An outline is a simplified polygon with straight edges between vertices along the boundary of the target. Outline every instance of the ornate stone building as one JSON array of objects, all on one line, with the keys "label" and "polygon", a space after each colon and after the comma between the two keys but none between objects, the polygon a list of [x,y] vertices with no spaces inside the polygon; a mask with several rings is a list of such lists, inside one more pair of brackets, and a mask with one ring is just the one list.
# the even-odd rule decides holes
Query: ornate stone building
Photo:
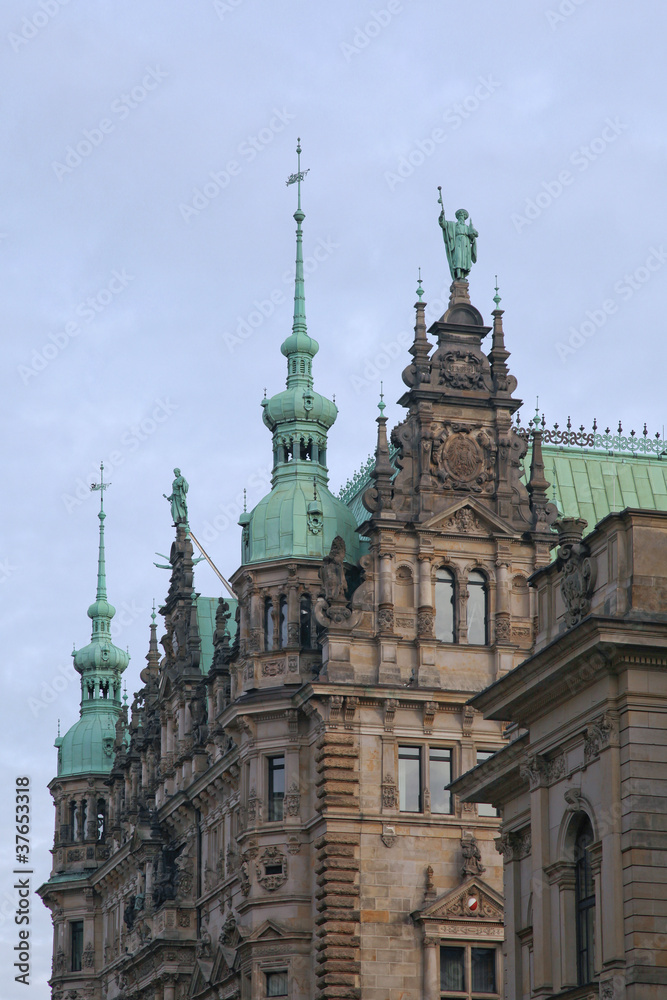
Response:
[{"label": "ornate stone building", "polygon": [[337,499],[328,489],[327,446],[337,407],[314,389],[313,361],[319,346],[306,329],[299,189],[294,323],[281,349],[287,364],[287,388],[262,402],[264,422],[273,436],[272,491],[241,519],[241,564],[231,577],[235,599],[212,601],[195,593],[194,554],[185,507],[173,503],[176,534],[169,559],[171,576],[159,649],[157,624],[151,624],[149,654],[130,711],[120,703],[119,684],[128,657],[110,643],[112,610],[99,584],[90,646],[74,655],[82,680],[81,718],[59,742],[58,774],[51,784],[57,813],[51,878],[39,891],[54,915],[53,997],[59,1000],[162,1000],[282,997],[381,1000],[496,999],[503,995],[502,861],[493,846],[499,822],[493,805],[473,804],[447,789],[451,781],[505,745],[502,721],[488,720],[468,704],[471,697],[509,674],[532,650],[536,604],[529,577],[548,566],[555,507],[548,497],[539,418],[526,433],[512,421],[520,405],[510,373],[498,295],[489,327],[470,300],[467,279],[453,280],[448,310],[427,332],[420,282],[411,359],[403,373],[405,419],[388,435],[381,401],[372,466]]},{"label": "ornate stone building", "polygon": [[488,718],[513,721],[510,745],[453,785],[469,801],[494,801],[504,812],[499,844],[505,864],[507,996],[521,1000],[558,997],[574,1000],[657,1000],[667,995],[667,895],[664,888],[667,857],[665,764],[667,737],[667,512],[628,510],[607,516],[584,540],[585,519],[564,518],[557,523],[560,542],[555,562],[537,572],[531,581],[537,592],[539,625],[534,655],[471,701]]}]

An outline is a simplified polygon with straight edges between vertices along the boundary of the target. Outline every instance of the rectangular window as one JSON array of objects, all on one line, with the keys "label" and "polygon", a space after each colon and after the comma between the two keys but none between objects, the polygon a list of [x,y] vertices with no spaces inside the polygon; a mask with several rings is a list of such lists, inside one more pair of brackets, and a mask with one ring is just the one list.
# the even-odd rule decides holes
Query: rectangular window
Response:
[{"label": "rectangular window", "polygon": [[268,822],[283,821],[283,810],[285,787],[285,759],[282,755],[268,758]]},{"label": "rectangular window", "polygon": [[266,973],[266,993],[267,997],[284,997],[288,996],[288,975],[286,970],[271,972]]},{"label": "rectangular window", "polygon": [[[478,816],[483,817],[498,817],[498,810],[492,805],[488,803],[478,803]],[[482,763],[492,757],[496,751],[494,750],[477,750],[476,760],[477,764]]]},{"label": "rectangular window", "polygon": [[494,948],[471,947],[471,969],[472,993],[495,993],[497,989],[496,984],[496,952]]},{"label": "rectangular window", "polygon": [[71,957],[70,967],[72,972],[79,972],[82,968],[83,940],[83,933],[84,925],[82,920],[78,921],[72,921],[70,925]]},{"label": "rectangular window", "polygon": [[429,783],[431,806],[431,812],[435,814],[450,814],[452,810],[451,793],[446,789],[452,779],[451,770],[451,750],[431,747],[429,751]]},{"label": "rectangular window", "polygon": [[453,991],[462,992],[466,989],[465,980],[465,947],[445,947],[440,948],[440,986],[441,992]]},{"label": "rectangular window", "polygon": [[399,805],[400,811],[409,812],[422,812],[422,761],[421,748],[412,746],[399,746]]}]

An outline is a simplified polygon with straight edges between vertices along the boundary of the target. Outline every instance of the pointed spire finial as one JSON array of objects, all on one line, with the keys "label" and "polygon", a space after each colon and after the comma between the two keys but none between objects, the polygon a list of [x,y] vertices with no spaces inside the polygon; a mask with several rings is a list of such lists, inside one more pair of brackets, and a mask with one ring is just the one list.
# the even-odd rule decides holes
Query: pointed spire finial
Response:
[{"label": "pointed spire finial", "polygon": [[154,625],[155,624],[156,618],[156,606],[155,599],[153,599],[151,618]]},{"label": "pointed spire finial", "polygon": [[247,491],[245,487],[244,486],[243,495],[243,512],[246,513],[247,511]]},{"label": "pointed spire finial", "polygon": [[499,295],[498,277],[496,274],[495,279],[495,295],[493,298],[493,300],[496,305],[497,310],[501,301],[501,297]]},{"label": "pointed spire finial", "polygon": [[422,285],[421,273],[421,269],[419,266],[418,271],[418,287],[416,293],[418,297],[419,302],[421,302],[424,292]]},{"label": "pointed spire finial", "polygon": [[99,539],[98,576],[96,600],[107,600],[105,569],[104,525],[104,520],[106,516],[103,507],[103,503],[104,491],[112,484],[104,482],[103,474],[104,470],[103,461],[100,464],[100,482],[91,484],[90,489],[91,491],[100,493],[100,509],[98,516],[100,522]]},{"label": "pointed spire finial", "polygon": [[380,415],[383,416],[384,414],[384,409],[386,408],[386,404],[384,402],[383,383],[381,380],[380,387],[380,400],[378,404],[378,408],[380,411]]},{"label": "pointed spire finial", "polygon": [[127,688],[126,681],[124,681],[123,690],[123,695],[122,697],[125,708],[127,705],[128,700],[127,693]]},{"label": "pointed spire finial", "polygon": [[59,739],[61,735],[60,728],[60,718],[58,718],[57,723],[57,735]]}]

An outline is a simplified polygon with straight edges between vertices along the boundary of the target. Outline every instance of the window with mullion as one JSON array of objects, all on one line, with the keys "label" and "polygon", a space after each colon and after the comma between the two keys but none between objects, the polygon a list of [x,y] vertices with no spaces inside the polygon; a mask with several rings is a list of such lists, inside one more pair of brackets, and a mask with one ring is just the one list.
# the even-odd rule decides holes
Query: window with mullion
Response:
[{"label": "window with mullion", "polygon": [[470,945],[455,946],[451,945],[443,945],[440,949],[440,1000],[498,1000],[497,960],[498,948]]},{"label": "window with mullion", "polygon": [[285,759],[282,755],[268,758],[268,822],[275,822],[283,820],[284,796],[285,790]]}]

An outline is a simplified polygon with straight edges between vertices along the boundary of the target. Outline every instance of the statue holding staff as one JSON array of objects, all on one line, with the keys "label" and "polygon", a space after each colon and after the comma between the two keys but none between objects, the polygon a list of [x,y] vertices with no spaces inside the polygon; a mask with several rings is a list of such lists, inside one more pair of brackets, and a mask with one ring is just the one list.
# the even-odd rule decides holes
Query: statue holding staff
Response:
[{"label": "statue holding staff", "polygon": [[439,224],[443,232],[443,237],[452,280],[465,280],[477,259],[476,240],[478,233],[472,224],[467,222],[469,214],[466,210],[460,209],[455,212],[456,221],[445,220],[445,213],[440,186],[438,186],[440,210]]},{"label": "statue holding staff", "polygon": [[163,495],[171,504],[172,521],[175,525],[188,523],[188,515],[186,497],[189,487],[187,482],[181,473],[179,468],[174,468],[174,474],[175,478],[172,484],[172,494],[169,496]]}]

